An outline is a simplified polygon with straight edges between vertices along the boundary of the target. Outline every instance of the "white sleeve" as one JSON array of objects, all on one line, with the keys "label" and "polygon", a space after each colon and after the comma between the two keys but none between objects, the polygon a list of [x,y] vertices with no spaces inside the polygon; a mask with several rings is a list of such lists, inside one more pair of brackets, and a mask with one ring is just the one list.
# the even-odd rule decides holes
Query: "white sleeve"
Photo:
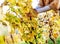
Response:
[{"label": "white sleeve", "polygon": [[39,2],[39,0],[32,0],[32,8],[34,8],[34,9],[38,6]]},{"label": "white sleeve", "polygon": [[38,12],[43,12],[51,9],[49,5],[48,6],[42,7],[42,8],[38,6],[35,8],[37,11]]}]

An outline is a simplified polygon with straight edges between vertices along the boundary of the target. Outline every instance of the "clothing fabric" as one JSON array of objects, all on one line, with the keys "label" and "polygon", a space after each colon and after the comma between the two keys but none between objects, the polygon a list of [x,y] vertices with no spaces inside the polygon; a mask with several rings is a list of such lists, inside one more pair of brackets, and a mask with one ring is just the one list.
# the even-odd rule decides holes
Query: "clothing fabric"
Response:
[{"label": "clothing fabric", "polygon": [[[51,9],[49,5],[46,4],[46,6],[44,2],[47,0],[42,1],[44,0],[39,0],[38,4],[37,5],[34,9],[36,9],[38,13],[39,12],[43,12],[48,10]],[[36,2],[37,2],[37,1],[36,0]],[[44,7],[43,8],[43,6],[44,6]]]},{"label": "clothing fabric", "polygon": [[[35,0],[35,4],[34,5],[37,5],[33,8],[37,10],[37,12],[44,12],[44,11],[50,10],[50,9],[59,9],[60,8],[60,2],[59,2],[60,0],[38,0],[39,1]],[[37,2],[38,2],[38,3]],[[36,3],[37,3],[37,4]]]}]

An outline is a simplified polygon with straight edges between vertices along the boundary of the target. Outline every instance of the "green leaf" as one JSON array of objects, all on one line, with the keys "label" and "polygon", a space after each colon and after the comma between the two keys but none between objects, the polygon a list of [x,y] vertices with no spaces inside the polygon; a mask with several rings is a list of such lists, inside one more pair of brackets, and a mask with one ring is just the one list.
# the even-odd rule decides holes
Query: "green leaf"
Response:
[{"label": "green leaf", "polygon": [[52,40],[50,39],[48,39],[48,44],[54,44]]},{"label": "green leaf", "polygon": [[56,40],[56,44],[60,44],[60,38],[59,36]]},{"label": "green leaf", "polygon": [[17,43],[20,44],[28,44],[24,41],[19,42],[21,43]]}]

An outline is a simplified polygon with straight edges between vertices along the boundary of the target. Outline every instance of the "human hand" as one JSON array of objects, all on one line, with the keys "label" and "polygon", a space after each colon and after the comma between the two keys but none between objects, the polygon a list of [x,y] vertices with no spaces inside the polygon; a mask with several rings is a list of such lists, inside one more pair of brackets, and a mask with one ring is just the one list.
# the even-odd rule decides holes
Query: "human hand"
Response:
[{"label": "human hand", "polygon": [[58,10],[59,8],[59,0],[54,0],[54,1],[50,3],[50,8],[54,10]]}]

